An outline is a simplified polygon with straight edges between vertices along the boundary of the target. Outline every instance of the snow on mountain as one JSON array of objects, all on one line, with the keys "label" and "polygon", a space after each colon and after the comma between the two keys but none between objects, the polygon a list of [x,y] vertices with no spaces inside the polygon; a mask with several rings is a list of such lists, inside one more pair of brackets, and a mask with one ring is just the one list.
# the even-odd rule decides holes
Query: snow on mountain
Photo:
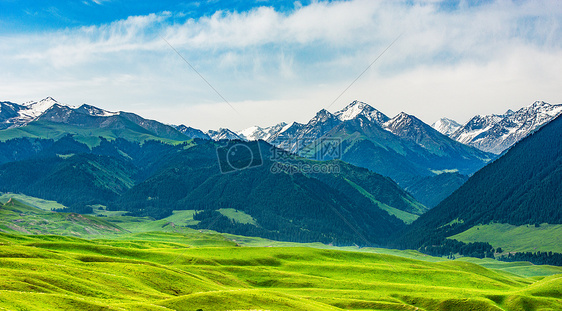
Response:
[{"label": "snow on mountain", "polygon": [[0,129],[5,129],[24,126],[32,122],[40,119],[58,122],[63,122],[67,119],[69,115],[75,112],[87,115],[101,117],[107,117],[121,114],[118,112],[111,112],[90,105],[84,104],[77,108],[67,105],[61,103],[51,97],[48,97],[39,101],[32,101],[22,104],[18,104],[6,102],[1,103],[1,108],[4,112],[0,111]]},{"label": "snow on mountain", "polygon": [[206,134],[212,139],[216,141],[221,140],[246,140],[227,128],[220,128],[218,131],[212,130],[207,131]]},{"label": "snow on mountain", "polygon": [[447,118],[442,118],[437,121],[431,125],[432,127],[441,133],[448,136],[463,126],[454,120]]},{"label": "snow on mountain", "polygon": [[54,106],[56,105],[69,107],[65,105],[58,102],[50,96],[37,102],[27,102],[21,105],[14,104],[18,114],[11,117],[5,120],[0,120],[2,122],[5,124],[5,128],[18,127],[24,126],[33,121],[39,117]]},{"label": "snow on mountain", "polygon": [[341,110],[333,114],[342,121],[351,120],[356,118],[359,116],[364,116],[367,120],[381,124],[388,121],[389,119],[388,117],[371,106],[365,103],[356,100],[351,103],[347,106]]},{"label": "snow on mountain", "polygon": [[266,141],[284,129],[287,125],[287,123],[283,122],[276,125],[263,128],[258,126],[253,126],[243,130],[236,132],[237,135],[249,141],[262,140]]},{"label": "snow on mountain", "polygon": [[478,115],[469,120],[466,124],[449,135],[453,139],[465,144],[472,146],[484,151],[500,154],[517,142],[553,119],[562,112],[562,104],[553,105],[542,101],[537,101],[532,104],[516,111],[508,110],[504,115],[490,115],[482,116]]},{"label": "snow on mountain", "polygon": [[105,117],[117,115],[120,113],[118,112],[112,112],[95,107],[90,105],[84,104],[79,107],[79,108],[75,109],[76,111],[84,113],[93,116],[98,116]]},{"label": "snow on mountain", "polygon": [[175,127],[178,131],[187,136],[191,138],[196,138],[208,140],[211,139],[209,136],[202,131],[201,130],[186,126],[182,124],[183,125],[175,126]]}]

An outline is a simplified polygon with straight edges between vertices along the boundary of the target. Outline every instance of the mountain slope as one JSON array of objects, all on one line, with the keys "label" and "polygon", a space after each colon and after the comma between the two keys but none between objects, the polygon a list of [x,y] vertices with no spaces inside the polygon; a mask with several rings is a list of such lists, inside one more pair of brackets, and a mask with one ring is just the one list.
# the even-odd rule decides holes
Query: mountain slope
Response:
[{"label": "mountain slope", "polygon": [[[262,141],[253,143],[257,149],[255,154],[260,160],[247,169],[239,169],[238,163],[244,163],[244,158],[222,158],[221,150],[226,152],[244,143],[240,141],[222,142],[195,139],[189,143],[172,145],[149,141],[142,144],[119,139],[111,141],[102,138],[98,146],[91,148],[74,140],[72,136],[68,135],[57,141],[33,141],[38,150],[35,154],[24,154],[13,161],[0,165],[0,192],[14,192],[56,201],[70,207],[66,211],[91,213],[92,205],[103,204],[114,210],[124,210],[135,216],[149,216],[159,219],[172,215],[174,210],[194,210],[201,211],[193,217],[200,222],[197,228],[264,237],[280,240],[369,245],[384,243],[386,238],[425,212],[426,208],[388,178],[340,161],[317,162],[292,156],[276,158],[282,151]],[[242,212],[256,221],[251,223],[239,223],[220,213],[222,208]],[[18,148],[22,145],[28,146],[21,140],[5,142],[2,146]]]},{"label": "mountain slope", "polygon": [[16,162],[11,162],[0,166],[0,192],[10,192],[21,193],[46,199],[55,200],[64,205],[72,207],[74,211],[81,212],[89,211],[87,204],[106,204],[115,199],[122,193],[133,186],[135,182],[134,177],[136,169],[128,163],[114,158],[87,154],[67,154],[48,157],[35,158]]},{"label": "mountain slope", "polygon": [[188,137],[192,138],[207,139],[211,139],[209,136],[202,131],[201,130],[186,126],[182,124],[183,125],[176,126],[175,128],[180,132]]},{"label": "mountain slope", "polygon": [[539,100],[530,105],[522,108],[515,112],[510,110],[502,115],[475,116],[463,126],[454,132],[450,134],[450,137],[458,141],[480,149],[489,152],[500,154],[518,141],[550,121],[562,112],[562,105],[552,105]]},{"label": "mountain slope", "polygon": [[429,243],[433,244],[442,243],[444,238],[457,234],[479,224],[502,223],[514,225],[539,224],[543,223],[556,224],[562,223],[562,167],[562,117],[558,117],[514,146],[503,156],[474,174],[464,185],[433,209],[414,222],[405,235],[399,239],[401,245],[407,247],[416,247]]},{"label": "mountain slope", "polygon": [[458,173],[443,173],[433,176],[420,177],[420,178],[410,183],[405,190],[412,194],[418,201],[429,208],[433,208],[450,195],[467,181],[469,177]]},{"label": "mountain slope", "polygon": [[[126,192],[110,208],[115,209],[126,209],[133,215],[163,217],[178,209],[187,209],[204,211],[194,217],[201,222],[198,228],[219,230],[238,234],[255,235],[276,239],[295,241],[320,241],[326,243],[346,244],[353,243],[361,244],[380,243],[393,232],[402,228],[405,224],[382,207],[389,206],[415,218],[426,209],[389,179],[339,161],[325,162],[315,162],[303,159],[294,159],[280,164],[271,160],[273,148],[264,142],[259,142],[263,163],[254,167],[221,174],[216,157],[216,149],[225,147],[211,143],[204,143],[182,151],[151,177]],[[223,207],[242,211],[256,220],[258,226],[234,223],[215,211]],[[333,174],[312,173],[306,172],[306,165],[330,165],[340,170]],[[225,146],[229,148],[241,142],[233,141]]]}]

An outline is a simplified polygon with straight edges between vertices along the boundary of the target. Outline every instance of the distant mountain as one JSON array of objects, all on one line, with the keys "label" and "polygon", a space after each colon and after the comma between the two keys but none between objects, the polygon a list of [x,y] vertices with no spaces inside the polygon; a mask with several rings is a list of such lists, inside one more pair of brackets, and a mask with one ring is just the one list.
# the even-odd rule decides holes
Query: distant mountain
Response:
[{"label": "distant mountain", "polygon": [[35,120],[54,105],[64,106],[50,97],[49,97],[37,102],[28,102],[21,105],[10,102],[0,102],[0,129],[4,129],[24,126]]},{"label": "distant mountain", "polygon": [[263,128],[258,126],[255,126],[236,132],[237,135],[246,140],[250,141],[263,140],[267,141],[270,138],[278,133],[284,129],[288,125],[283,122],[276,125],[268,127]]},{"label": "distant mountain", "polygon": [[519,142],[510,149],[501,157],[476,173],[461,187],[437,206],[416,220],[399,241],[400,246],[409,248],[430,247],[449,244],[445,238],[465,231],[475,226],[496,223],[510,224],[515,226],[541,224],[562,224],[562,116],[557,118]]},{"label": "distant mountain", "polygon": [[99,143],[99,136],[111,139],[124,138],[135,141],[143,141],[151,139],[173,142],[190,140],[190,138],[172,127],[153,120],[145,119],[135,114],[126,112],[111,112],[89,105],[85,104],[77,108],[62,104],[49,97],[38,102],[30,102],[22,105],[6,102],[0,103],[0,140],[22,137],[59,139],[69,134],[75,135],[77,139],[90,145]]},{"label": "distant mountain", "polygon": [[201,130],[186,126],[182,124],[183,125],[175,126],[177,130],[188,137],[192,138],[207,139],[211,139],[209,136],[202,131]]},{"label": "distant mountain", "polygon": [[443,134],[448,136],[455,132],[457,130],[463,126],[454,120],[447,118],[442,118],[437,121],[431,125],[431,126],[439,132]]},{"label": "distant mountain", "polygon": [[449,135],[453,139],[465,144],[478,148],[484,151],[500,154],[518,141],[539,128],[557,116],[562,112],[562,104],[554,105],[541,101],[537,101],[532,104],[515,111],[510,110],[502,115],[490,115],[482,116],[478,115],[474,117],[464,125]]},{"label": "distant mountain", "polygon": [[382,113],[369,105],[363,102],[358,101],[354,101],[348,105],[348,106],[334,114],[339,120],[344,121],[351,120],[355,119],[360,116],[364,117],[367,121],[373,122],[377,124],[382,125],[390,119]]},{"label": "distant mountain", "polygon": [[216,141],[223,140],[245,140],[245,139],[234,132],[226,128],[220,128],[220,129],[216,131],[214,130],[210,130],[206,133],[211,139]]},{"label": "distant mountain", "polygon": [[[332,139],[341,143],[341,154],[335,157],[352,164],[367,168],[375,172],[392,178],[402,186],[407,187],[418,181],[420,177],[429,177],[445,172],[458,172],[465,175],[472,174],[491,160],[493,155],[455,141],[440,133],[414,116],[402,112],[392,119],[365,103],[356,100],[343,109],[332,114],[326,110],[321,110],[306,124],[295,123],[275,128],[280,131],[268,137],[267,141],[281,148],[308,158],[325,159],[318,149],[322,140]],[[452,183],[441,178],[434,180],[446,182],[446,187],[440,188],[438,184],[429,195],[435,198],[423,197],[433,203],[437,197],[441,199],[450,193]],[[427,188],[423,187],[419,191]]]}]

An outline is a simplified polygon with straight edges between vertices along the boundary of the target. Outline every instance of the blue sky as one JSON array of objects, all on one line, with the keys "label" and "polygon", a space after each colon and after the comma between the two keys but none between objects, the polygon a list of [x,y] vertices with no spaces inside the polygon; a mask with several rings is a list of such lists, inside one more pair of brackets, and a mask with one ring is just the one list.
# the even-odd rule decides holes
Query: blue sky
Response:
[{"label": "blue sky", "polygon": [[[89,0],[77,1],[73,0],[57,1],[1,0],[0,5],[0,17],[3,26],[1,32],[41,31],[61,29],[59,28],[99,25],[134,16],[140,16],[164,11],[179,12],[186,14],[179,20],[184,20],[188,18],[199,18],[203,16],[209,16],[220,10],[244,12],[258,6],[270,6],[281,12],[291,11],[295,8],[294,1],[245,1],[241,0],[219,1],[172,1],[168,0],[150,1],[125,0],[121,1],[105,0]],[[301,1],[300,3],[306,5],[311,1]]]},{"label": "blue sky", "polygon": [[[562,96],[562,5],[560,1],[449,1],[427,0],[383,1],[362,0],[332,1],[131,1],[108,0],[60,1],[24,1],[0,0],[0,95],[1,99],[20,103],[50,96],[69,105],[91,104],[110,110],[132,111],[167,123],[184,124],[204,129],[227,127],[237,130],[254,125],[267,126],[283,121],[307,122],[322,107],[334,112],[355,99],[367,102],[391,117],[402,111],[413,114],[430,123],[443,115],[463,122],[475,114],[501,113],[527,105],[538,99],[559,104]],[[236,110],[228,106],[166,43],[163,38],[191,63]],[[337,96],[394,40],[400,36],[397,42],[348,90],[336,101]]]}]

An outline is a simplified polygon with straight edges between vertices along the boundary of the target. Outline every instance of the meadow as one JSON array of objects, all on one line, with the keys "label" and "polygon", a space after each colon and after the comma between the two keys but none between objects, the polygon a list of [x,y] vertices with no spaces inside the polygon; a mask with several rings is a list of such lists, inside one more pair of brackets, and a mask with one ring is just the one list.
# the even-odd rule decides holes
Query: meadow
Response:
[{"label": "meadow", "polygon": [[490,262],[488,268],[465,260],[421,260],[379,253],[374,249],[359,251],[314,248],[294,245],[270,247],[243,246],[260,241],[249,238],[197,232],[190,233],[148,232],[115,235],[111,238],[91,239],[50,235],[30,235],[0,234],[0,308],[8,310],[80,309],[97,310],[410,310],[558,310],[562,304],[562,274],[562,269],[551,267],[534,276],[523,276],[529,264]]},{"label": "meadow", "polygon": [[[316,243],[292,243],[185,228],[192,220],[193,211],[179,211],[165,219],[135,218],[104,210],[101,206],[95,209],[102,217],[45,211],[54,203],[20,196],[15,199],[12,194],[1,199],[11,201],[1,206],[0,239],[0,310],[214,310],[506,310],[559,310],[562,305],[562,267],[537,266],[524,262],[507,263],[488,259],[463,258],[455,260],[429,256],[418,252],[375,248],[337,247]],[[251,221],[248,216],[226,208],[223,212],[231,217]],[[16,199],[29,201],[44,210],[21,203]],[[13,223],[23,230],[14,230]]]}]

